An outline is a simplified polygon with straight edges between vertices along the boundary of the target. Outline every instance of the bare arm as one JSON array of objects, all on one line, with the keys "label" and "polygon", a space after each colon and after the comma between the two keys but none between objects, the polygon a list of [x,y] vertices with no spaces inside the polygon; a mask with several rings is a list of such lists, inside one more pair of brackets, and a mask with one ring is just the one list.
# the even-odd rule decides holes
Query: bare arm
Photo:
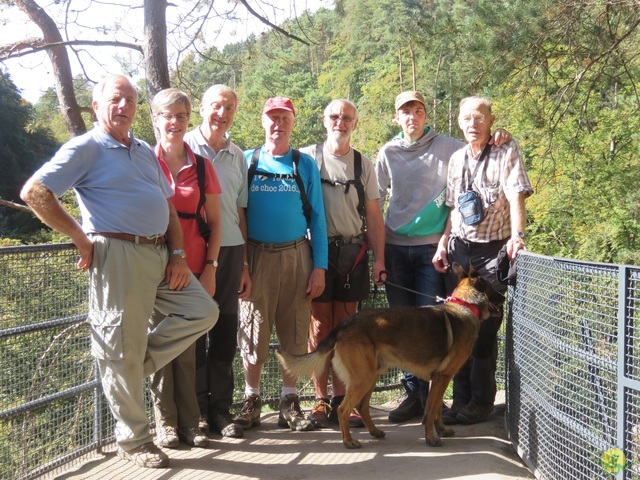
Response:
[{"label": "bare arm", "polygon": [[518,193],[510,202],[511,230],[512,235],[507,244],[507,254],[510,261],[514,260],[520,250],[526,250],[524,239],[518,236],[518,232],[525,232],[526,223],[525,197],[524,193]]},{"label": "bare arm", "polygon": [[373,272],[373,279],[376,285],[381,286],[383,283],[380,278],[380,272],[385,271],[385,261],[384,257],[385,239],[384,220],[379,206],[379,202],[376,198],[375,200],[367,200],[365,204],[365,211],[367,226],[367,238],[373,252],[374,257]]},{"label": "bare arm", "polygon": [[437,248],[432,261],[436,270],[441,273],[446,273],[450,267],[447,256],[448,250],[448,243],[449,237],[451,233],[452,228],[451,217],[451,212],[450,212],[446,223],[445,230],[438,244]]},{"label": "bare arm", "polygon": [[[190,280],[190,271],[185,260],[178,255],[170,255],[166,270],[166,280],[171,290],[181,290],[189,284]],[[166,234],[168,247],[170,251],[183,249],[183,235],[176,210],[174,206],[168,198],[167,200],[169,207],[169,224]]]},{"label": "bare arm", "polygon": [[84,232],[79,224],[65,209],[53,193],[43,184],[39,180],[32,177],[25,184],[20,194],[23,201],[28,204],[40,220],[50,227],[61,233],[70,237],[72,242],[78,249],[80,254],[80,258],[77,264],[78,268],[86,271],[91,266],[93,251],[93,243]]},{"label": "bare arm", "polygon": [[[211,232],[209,238],[206,259],[218,260],[221,241],[221,223],[220,202],[218,194],[206,194],[206,200],[204,206],[208,225]],[[210,264],[205,264],[204,268],[199,278],[200,282],[208,293],[213,296],[216,290],[216,267]]]}]

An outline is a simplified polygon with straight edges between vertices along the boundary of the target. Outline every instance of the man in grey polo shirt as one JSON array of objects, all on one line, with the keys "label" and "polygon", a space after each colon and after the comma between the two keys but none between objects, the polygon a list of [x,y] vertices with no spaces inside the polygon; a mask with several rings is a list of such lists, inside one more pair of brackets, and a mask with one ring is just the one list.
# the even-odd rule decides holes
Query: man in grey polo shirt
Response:
[{"label": "man in grey polo shirt", "polygon": [[[89,272],[89,321],[92,343],[92,353],[98,360],[104,393],[116,420],[115,433],[120,457],[145,467],[159,468],[168,466],[168,457],[153,444],[143,397],[143,379],[172,360],[215,324],[218,317],[218,307],[189,271],[182,246],[182,233],[176,211],[169,199],[173,194],[149,145],[134,138],[129,130],[134,117],[137,103],[137,91],[125,76],[110,76],[94,87],[92,105],[98,120],[92,130],[69,141],[27,181],[21,193],[22,198],[45,224],[70,237],[80,252],[79,268]],[[70,188],[75,191],[82,216],[82,226],[66,211],[57,198]],[[149,317],[154,309],[167,316],[158,326],[148,332]]]}]

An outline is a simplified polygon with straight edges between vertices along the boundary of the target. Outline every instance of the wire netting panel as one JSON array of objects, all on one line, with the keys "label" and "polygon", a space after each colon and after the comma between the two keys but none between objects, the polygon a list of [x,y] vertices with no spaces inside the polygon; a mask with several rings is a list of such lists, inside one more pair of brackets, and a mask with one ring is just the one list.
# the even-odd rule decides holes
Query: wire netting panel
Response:
[{"label": "wire netting panel", "polygon": [[[89,329],[87,323],[87,275],[75,267],[79,255],[71,244],[0,248],[0,332],[0,480],[35,478],[60,466],[72,463],[84,454],[95,450],[114,451],[114,421],[104,400],[94,359],[90,353]],[[263,395],[266,403],[277,406],[280,397],[281,379],[278,362],[272,354],[262,375]],[[244,384],[242,363],[238,354],[234,363],[235,387],[234,400],[238,406],[242,402]],[[377,390],[398,389],[402,373],[394,369],[379,379]],[[372,294],[361,308],[386,307],[386,296],[383,290],[372,286]],[[301,396],[307,399],[314,398],[313,383],[302,378],[299,384]],[[147,383],[146,402],[149,419],[153,421],[152,405]],[[278,344],[274,336],[273,349]]]},{"label": "wire netting panel", "polygon": [[55,466],[56,462],[73,452],[97,448],[97,441],[101,437],[95,429],[102,424],[96,421],[96,398],[95,363],[89,352],[88,328],[85,322],[87,307],[87,291],[86,274],[76,269],[77,251],[69,245],[47,245],[43,246],[7,248],[0,249],[0,329],[0,478],[30,478],[44,465]]},{"label": "wire netting panel", "polygon": [[584,479],[603,478],[607,473],[602,466],[602,454],[610,448],[617,446],[618,430],[617,412],[618,408],[619,366],[618,332],[620,292],[620,267],[567,261],[533,255],[523,255],[518,258],[518,284],[511,292],[513,298],[507,344],[508,348],[507,361],[508,402],[507,417],[509,434],[525,459],[541,478],[556,479]]}]

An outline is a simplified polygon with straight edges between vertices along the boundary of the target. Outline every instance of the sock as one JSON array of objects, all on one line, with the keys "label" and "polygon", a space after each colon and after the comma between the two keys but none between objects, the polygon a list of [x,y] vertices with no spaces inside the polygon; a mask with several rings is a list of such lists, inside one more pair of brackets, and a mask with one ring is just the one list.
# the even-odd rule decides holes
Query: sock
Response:
[{"label": "sock", "polygon": [[281,396],[284,397],[287,395],[292,394],[297,394],[297,391],[295,387],[284,387],[283,385],[281,392]]},{"label": "sock", "polygon": [[247,385],[245,387],[245,392],[244,392],[247,397],[253,394],[260,396],[260,387],[251,387]]}]

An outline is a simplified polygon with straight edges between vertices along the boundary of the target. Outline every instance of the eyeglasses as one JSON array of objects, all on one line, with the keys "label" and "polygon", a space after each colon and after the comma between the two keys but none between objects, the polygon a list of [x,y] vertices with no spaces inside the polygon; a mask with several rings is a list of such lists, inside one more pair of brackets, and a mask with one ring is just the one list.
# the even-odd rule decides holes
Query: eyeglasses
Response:
[{"label": "eyeglasses", "polygon": [[332,122],[336,122],[340,120],[344,123],[352,123],[355,119],[356,118],[346,116],[342,116],[334,114],[328,117]]},{"label": "eyeglasses", "polygon": [[158,113],[158,115],[162,117],[169,122],[173,121],[175,119],[180,122],[184,122],[188,120],[190,118],[190,114],[186,113],[173,114],[165,112]]},{"label": "eyeglasses", "polygon": [[478,124],[483,124],[486,122],[487,118],[485,115],[481,114],[477,114],[475,115],[467,115],[459,117],[459,122],[462,124],[468,124],[472,122]]}]

